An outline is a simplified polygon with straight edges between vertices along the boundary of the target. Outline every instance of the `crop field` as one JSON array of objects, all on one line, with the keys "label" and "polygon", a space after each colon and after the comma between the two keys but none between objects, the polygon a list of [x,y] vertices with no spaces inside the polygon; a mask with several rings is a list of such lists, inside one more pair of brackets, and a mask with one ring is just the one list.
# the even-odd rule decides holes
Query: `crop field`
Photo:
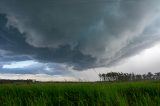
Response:
[{"label": "crop field", "polygon": [[0,87],[0,106],[160,106],[160,82],[156,81],[146,81],[144,82],[132,82],[102,83],[46,83],[24,84],[1,84]]}]

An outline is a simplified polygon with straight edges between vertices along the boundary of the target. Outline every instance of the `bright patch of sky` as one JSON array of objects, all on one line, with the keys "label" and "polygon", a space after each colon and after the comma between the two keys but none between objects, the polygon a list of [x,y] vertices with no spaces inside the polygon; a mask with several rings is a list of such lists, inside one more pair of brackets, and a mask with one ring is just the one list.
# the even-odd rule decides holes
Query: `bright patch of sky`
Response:
[{"label": "bright patch of sky", "polygon": [[5,64],[1,67],[4,68],[12,69],[17,68],[24,68],[28,67],[32,65],[38,64],[39,63],[33,60],[26,60],[28,61],[23,61],[13,62],[9,64]]},{"label": "bright patch of sky", "polygon": [[[6,74],[0,74],[0,78],[11,79],[35,79],[41,81],[95,81],[99,80],[98,75],[98,73],[102,73],[113,72],[122,72],[133,73],[131,72],[143,74],[150,72],[154,73],[159,71],[160,65],[160,44],[158,44],[148,49],[146,49],[138,54],[122,61],[116,66],[111,67],[107,68],[104,67],[100,68],[90,69],[82,71],[76,71],[70,68],[67,69],[69,70],[63,71],[62,70],[60,75],[38,74],[33,75],[31,74]],[[3,65],[3,68],[7,68],[11,69],[18,68],[24,69],[28,67],[31,68],[33,65],[33,67],[38,64],[40,65],[41,64],[42,66],[43,63],[40,63],[33,60],[29,60],[27,61],[11,62],[13,63]],[[45,71],[48,72],[56,71],[54,67],[47,66],[47,64],[45,64],[44,66],[44,70],[43,68],[41,69]],[[66,74],[67,73],[69,74]]]},{"label": "bright patch of sky", "polygon": [[138,54],[129,58],[126,59],[120,62],[115,66],[107,68],[106,67],[91,69],[80,72],[77,72],[72,70],[72,74],[77,78],[81,80],[88,81],[94,81],[99,80],[98,73],[116,72],[133,73],[131,72],[138,74],[147,74],[149,72],[155,73],[160,71],[160,43],[148,49],[146,49]]},{"label": "bright patch of sky", "polygon": [[26,79],[31,79],[39,81],[78,81],[77,78],[75,78],[71,76],[56,75],[52,75],[42,74],[11,74],[7,73],[9,74],[0,74],[0,79],[15,79],[13,80],[21,79],[28,80]]}]

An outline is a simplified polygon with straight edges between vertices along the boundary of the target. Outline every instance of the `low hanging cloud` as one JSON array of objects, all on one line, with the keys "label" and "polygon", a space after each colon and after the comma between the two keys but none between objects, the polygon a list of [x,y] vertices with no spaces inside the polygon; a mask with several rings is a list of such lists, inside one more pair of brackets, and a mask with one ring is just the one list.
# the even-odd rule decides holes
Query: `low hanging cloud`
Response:
[{"label": "low hanging cloud", "polygon": [[0,11],[3,15],[3,18],[0,26],[1,28],[0,36],[1,44],[0,48],[4,50],[11,51],[17,55],[27,55],[37,60],[44,62],[50,62],[67,64],[77,70],[80,70],[97,67],[108,66],[112,65],[125,58],[134,55],[138,53],[146,48],[151,46],[160,40],[160,14],[160,1],[158,0],[151,1],[151,0],[110,0],[66,0],[25,0],[21,1],[17,0],[0,0]]},{"label": "low hanging cloud", "polygon": [[94,66],[95,58],[91,57],[92,56],[82,54],[78,49],[71,49],[69,45],[60,46],[59,48],[52,48],[38,47],[38,48],[28,44],[25,39],[24,34],[22,34],[15,28],[11,26],[10,27],[6,27],[7,21],[6,15],[2,14],[0,16],[1,23],[0,21],[0,49],[1,47],[0,60],[1,62],[16,61],[21,61],[35,59],[41,62],[46,63],[54,62],[55,63],[61,63],[66,64],[70,66],[74,66],[75,69],[80,70]]}]

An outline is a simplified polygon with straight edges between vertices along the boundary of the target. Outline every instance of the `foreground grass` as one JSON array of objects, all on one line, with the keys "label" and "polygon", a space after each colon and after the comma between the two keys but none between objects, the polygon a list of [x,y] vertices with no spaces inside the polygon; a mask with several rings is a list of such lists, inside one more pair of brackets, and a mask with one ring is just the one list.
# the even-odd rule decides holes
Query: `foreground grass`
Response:
[{"label": "foreground grass", "polygon": [[127,82],[123,83],[64,83],[32,84],[8,84],[0,85],[0,106],[160,106],[160,82]]}]

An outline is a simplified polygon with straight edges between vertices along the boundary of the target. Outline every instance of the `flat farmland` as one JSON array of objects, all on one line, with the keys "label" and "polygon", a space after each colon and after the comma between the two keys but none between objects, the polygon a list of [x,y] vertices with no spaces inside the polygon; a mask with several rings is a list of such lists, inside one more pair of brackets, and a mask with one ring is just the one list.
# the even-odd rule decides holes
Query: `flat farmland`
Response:
[{"label": "flat farmland", "polygon": [[85,83],[66,83],[42,83],[24,84],[26,83],[18,84],[0,84],[0,106],[160,106],[160,82],[158,81],[145,81],[143,82],[122,82],[106,83],[102,82],[92,83],[89,82]]}]

